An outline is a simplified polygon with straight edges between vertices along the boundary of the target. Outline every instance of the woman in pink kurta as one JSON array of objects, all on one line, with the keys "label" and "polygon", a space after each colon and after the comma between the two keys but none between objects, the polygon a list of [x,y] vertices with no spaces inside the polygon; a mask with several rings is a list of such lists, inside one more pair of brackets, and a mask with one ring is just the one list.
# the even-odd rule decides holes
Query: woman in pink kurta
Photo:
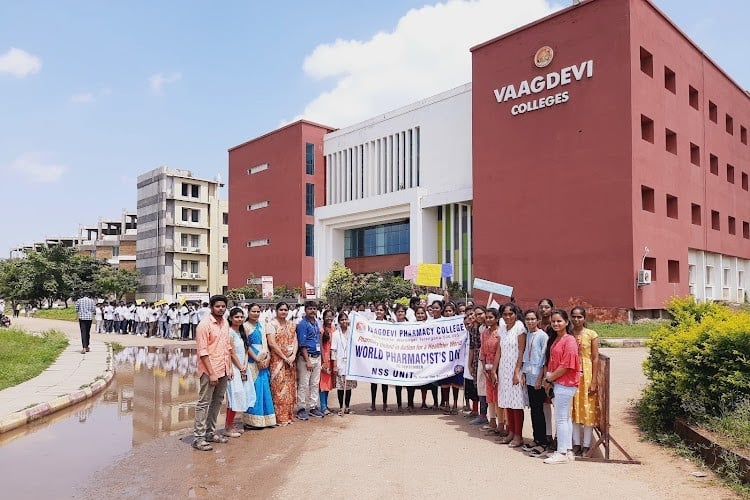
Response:
[{"label": "woman in pink kurta", "polygon": [[333,324],[334,312],[327,308],[323,313],[323,331],[321,337],[321,369],[319,385],[321,409],[325,416],[332,413],[328,406],[328,398],[329,392],[334,388],[334,382],[332,373],[331,354],[331,342],[335,328]]},{"label": "woman in pink kurta", "polygon": [[[498,433],[502,430],[500,419],[497,418],[498,387],[493,372],[493,367],[495,356],[499,342],[498,326],[499,314],[498,310],[494,308],[488,308],[485,314],[485,328],[481,334],[481,342],[479,360],[485,374],[486,388],[486,395],[488,406],[488,418],[489,422],[487,428],[492,431]],[[495,423],[491,420],[495,418]]]}]

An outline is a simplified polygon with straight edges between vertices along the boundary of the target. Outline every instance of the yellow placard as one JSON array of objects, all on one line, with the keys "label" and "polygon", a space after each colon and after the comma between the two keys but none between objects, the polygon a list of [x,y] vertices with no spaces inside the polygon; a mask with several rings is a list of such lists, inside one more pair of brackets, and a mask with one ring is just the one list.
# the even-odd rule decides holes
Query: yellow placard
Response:
[{"label": "yellow placard", "polygon": [[417,273],[415,283],[421,286],[439,287],[441,283],[441,276],[442,268],[441,264],[418,264]]},{"label": "yellow placard", "polygon": [[145,299],[136,299],[136,301],[135,301],[137,305],[140,305],[144,303],[145,301]]}]

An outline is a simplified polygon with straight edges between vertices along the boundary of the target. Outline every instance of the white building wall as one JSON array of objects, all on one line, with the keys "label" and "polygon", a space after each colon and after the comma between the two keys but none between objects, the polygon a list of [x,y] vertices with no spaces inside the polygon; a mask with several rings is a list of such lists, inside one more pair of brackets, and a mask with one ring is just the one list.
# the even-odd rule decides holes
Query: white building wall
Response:
[{"label": "white building wall", "polygon": [[747,273],[750,269],[750,260],[701,250],[688,249],[688,263],[689,291],[698,301],[713,300],[721,300],[733,302],[746,302]]},{"label": "white building wall", "polygon": [[453,203],[472,203],[471,136],[471,84],[467,84],[355,125],[327,134],[324,140],[324,154],[329,174],[326,179],[327,205],[316,209],[316,286],[321,287],[334,261],[344,263],[344,230],[406,219],[410,219],[410,260],[412,264],[438,262],[437,247],[437,206]]}]

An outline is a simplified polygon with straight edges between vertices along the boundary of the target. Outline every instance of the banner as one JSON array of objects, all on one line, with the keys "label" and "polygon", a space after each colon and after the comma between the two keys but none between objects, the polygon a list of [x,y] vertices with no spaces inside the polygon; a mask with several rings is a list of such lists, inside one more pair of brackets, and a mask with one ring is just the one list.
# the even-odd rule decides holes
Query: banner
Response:
[{"label": "banner", "polygon": [[512,297],[513,293],[513,287],[511,286],[498,283],[483,279],[475,278],[473,284],[473,288],[508,297]]},{"label": "banner", "polygon": [[272,298],[274,291],[273,276],[261,276],[261,285],[262,297],[268,299]]},{"label": "banner", "polygon": [[309,300],[316,299],[316,294],[314,285],[311,284],[307,282],[305,282],[305,296],[306,300]]},{"label": "banner", "polygon": [[353,335],[350,343],[346,378],[366,382],[390,384],[405,386],[417,386],[443,379],[463,372],[467,357],[467,332],[464,326],[463,316],[446,317],[426,322],[403,322],[397,323],[369,320],[360,313],[354,313],[350,316]]}]

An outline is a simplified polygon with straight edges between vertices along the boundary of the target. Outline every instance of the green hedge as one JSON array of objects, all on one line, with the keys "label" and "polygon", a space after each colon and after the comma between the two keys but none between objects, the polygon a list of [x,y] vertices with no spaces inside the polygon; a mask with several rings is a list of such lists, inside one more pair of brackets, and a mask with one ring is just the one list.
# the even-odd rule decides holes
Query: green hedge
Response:
[{"label": "green hedge", "polygon": [[642,429],[653,436],[672,430],[673,422],[676,417],[684,417],[690,420],[702,422],[732,411],[750,396],[750,312],[734,312],[725,306],[714,303],[698,303],[691,299],[675,299],[668,304],[668,309],[674,318],[672,323],[661,327],[652,334],[649,355],[644,364],[644,371],[651,383],[644,391],[639,407],[639,422]]}]

